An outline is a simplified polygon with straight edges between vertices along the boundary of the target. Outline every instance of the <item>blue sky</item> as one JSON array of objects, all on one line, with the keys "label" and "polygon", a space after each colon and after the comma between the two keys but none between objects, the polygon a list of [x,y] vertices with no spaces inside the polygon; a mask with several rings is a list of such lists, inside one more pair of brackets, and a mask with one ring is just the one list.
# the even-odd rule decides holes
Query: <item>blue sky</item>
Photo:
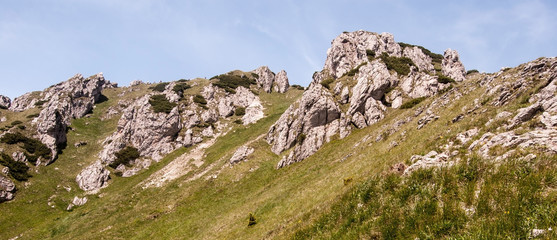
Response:
[{"label": "blue sky", "polygon": [[364,30],[393,33],[396,41],[421,45],[439,54],[448,48],[457,49],[466,68],[489,72],[494,72],[505,66],[513,66],[544,56],[557,56],[557,3],[548,0],[518,1],[420,1],[408,0],[374,1],[329,0],[319,1],[215,0],[193,1],[133,0],[0,0],[0,94],[13,98],[29,91],[42,90],[53,84],[63,81],[77,73],[87,76],[100,72],[109,80],[123,86],[136,79],[149,82],[170,81],[182,78],[209,77],[236,69],[248,71],[265,64],[277,73],[281,68],[287,71],[291,84],[308,85],[313,73],[322,69],[331,40],[344,31]]}]

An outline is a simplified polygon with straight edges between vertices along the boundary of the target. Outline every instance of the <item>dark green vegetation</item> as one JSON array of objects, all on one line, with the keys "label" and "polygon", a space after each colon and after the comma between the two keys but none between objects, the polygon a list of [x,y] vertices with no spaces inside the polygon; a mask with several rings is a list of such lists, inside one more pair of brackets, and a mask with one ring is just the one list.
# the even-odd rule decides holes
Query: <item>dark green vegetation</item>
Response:
[{"label": "dark green vegetation", "polygon": [[334,82],[336,80],[333,78],[329,78],[322,80],[320,83],[322,86],[328,89],[330,89],[330,84]]},{"label": "dark green vegetation", "polygon": [[366,62],[364,62],[362,63],[356,67],[345,73],[343,76],[353,76],[357,73],[358,73],[360,68],[368,63]]},{"label": "dark green vegetation", "polygon": [[407,47],[417,47],[422,50],[423,53],[428,56],[432,58],[432,62],[435,63],[441,64],[443,59],[443,55],[434,53],[427,49],[422,46],[414,45],[401,42],[399,44],[403,49]]},{"label": "dark green vegetation", "polygon": [[477,73],[479,73],[479,71],[475,69],[471,69],[473,70],[468,70],[466,73],[467,75]]},{"label": "dark green vegetation", "polygon": [[109,166],[113,168],[116,168],[121,164],[128,166],[129,166],[130,162],[140,157],[140,154],[137,148],[130,146],[126,146],[126,147],[119,151],[115,153],[116,159]]},{"label": "dark green vegetation", "polygon": [[[545,156],[531,163],[511,157],[498,167],[484,159],[473,157],[450,168],[417,170],[408,176],[401,176],[396,173],[386,173],[380,176],[375,176],[359,184],[332,205],[329,211],[311,225],[295,233],[295,239],[319,238],[334,239],[371,239],[375,238],[390,239],[443,239],[449,237],[460,239],[528,239],[532,228],[546,229],[557,225],[557,194],[545,194],[546,190],[557,187],[557,156]],[[476,189],[479,188],[483,190],[477,195]]]},{"label": "dark green vegetation", "polygon": [[19,181],[24,181],[28,180],[31,176],[28,172],[29,167],[24,163],[15,161],[12,157],[3,152],[0,152],[0,164],[6,167],[8,167],[10,176]]},{"label": "dark green vegetation", "polygon": [[173,103],[168,100],[164,94],[160,94],[158,95],[152,95],[149,100],[149,102],[152,107],[154,112],[159,113],[163,112],[169,114],[176,105],[176,103]]},{"label": "dark green vegetation", "polygon": [[191,88],[191,86],[185,81],[180,82],[180,81],[173,87],[173,91],[181,97],[183,97],[183,95],[184,91]]},{"label": "dark green vegetation", "polygon": [[162,82],[164,83],[160,83],[151,88],[152,90],[157,92],[161,92],[165,91],[166,87],[170,84],[167,82]]},{"label": "dark green vegetation", "polygon": [[248,226],[252,226],[258,223],[257,222],[257,221],[253,213],[249,213],[248,220]]},{"label": "dark green vegetation", "polygon": [[437,81],[440,83],[445,84],[450,83],[454,83],[455,81],[455,80],[451,78],[441,74],[437,74]]},{"label": "dark green vegetation", "polygon": [[237,116],[241,116],[245,115],[246,111],[245,107],[236,107],[235,111],[235,115]]},{"label": "dark green vegetation", "polygon": [[380,57],[381,59],[386,65],[388,70],[394,70],[398,74],[404,76],[408,75],[410,72],[410,67],[415,65],[411,59],[406,57],[400,57],[390,56],[386,53],[382,53]]},{"label": "dark green vegetation", "polygon": [[290,87],[300,90],[304,90],[305,88],[300,85],[294,84],[295,85],[291,85]]},{"label": "dark green vegetation", "polygon": [[6,133],[0,140],[0,142],[5,143],[11,145],[16,144],[23,143],[22,148],[26,151],[25,155],[28,161],[35,164],[39,157],[45,158],[43,159],[48,159],[52,158],[52,154],[50,149],[46,145],[39,141],[39,140],[27,137],[17,131],[16,133]]},{"label": "dark green vegetation", "polygon": [[[256,80],[254,78],[250,78],[245,75],[237,76],[239,75],[231,74],[221,74],[223,75],[219,75],[212,78],[210,79],[216,79],[217,81],[213,83],[216,86],[223,89],[228,92],[233,93],[235,93],[235,89],[240,86],[244,87],[249,89],[251,84],[252,85],[256,84]],[[254,76],[256,75],[252,75],[252,77]]]},{"label": "dark green vegetation", "polygon": [[413,107],[421,102],[427,98],[428,97],[418,97],[420,98],[415,98],[405,102],[399,107],[402,109],[408,109],[413,108]]},{"label": "dark green vegetation", "polygon": [[208,103],[207,102],[203,96],[199,94],[197,94],[193,97],[193,101],[202,107],[206,107],[204,106]]}]

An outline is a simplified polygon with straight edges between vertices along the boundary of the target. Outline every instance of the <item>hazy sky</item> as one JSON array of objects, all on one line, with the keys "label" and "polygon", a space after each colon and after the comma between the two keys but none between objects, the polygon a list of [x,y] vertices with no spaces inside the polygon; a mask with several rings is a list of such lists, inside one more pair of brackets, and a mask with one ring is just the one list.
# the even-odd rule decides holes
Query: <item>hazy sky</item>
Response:
[{"label": "hazy sky", "polygon": [[209,77],[236,69],[248,71],[267,64],[275,73],[282,69],[287,71],[291,84],[308,85],[313,73],[322,69],[331,40],[344,31],[365,30],[375,32],[391,32],[397,41],[421,45],[439,54],[448,48],[457,49],[466,68],[489,72],[494,72],[505,66],[513,66],[544,56],[557,56],[557,1],[484,1],[417,1],[413,0],[371,1],[306,1],[302,0],[282,1],[250,0],[246,1],[222,0],[186,1],[144,0],[0,0],[0,94],[13,98],[26,92],[41,90],[81,72],[85,77],[102,71],[108,80],[123,86],[136,79],[149,82],[170,81],[182,78]]}]

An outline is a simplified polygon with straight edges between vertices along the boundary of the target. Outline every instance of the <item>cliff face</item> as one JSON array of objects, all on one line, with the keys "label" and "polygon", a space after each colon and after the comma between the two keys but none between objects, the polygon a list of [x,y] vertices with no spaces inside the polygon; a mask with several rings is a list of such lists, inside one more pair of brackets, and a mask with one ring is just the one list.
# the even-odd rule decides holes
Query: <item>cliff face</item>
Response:
[{"label": "cliff face", "polygon": [[[327,57],[323,70],[314,74],[313,80],[301,100],[293,104],[269,130],[267,138],[273,152],[279,154],[293,147],[293,150],[278,163],[278,168],[304,159],[316,152],[322,145],[336,135],[343,138],[350,134],[352,128],[363,128],[375,123],[384,117],[388,108],[399,108],[405,100],[432,96],[441,90],[448,88],[450,81],[462,81],[465,77],[465,71],[456,51],[447,50],[444,57],[417,46],[395,43],[393,35],[386,33],[379,34],[363,31],[342,34],[333,40],[331,48],[327,52]],[[442,70],[436,69],[435,64],[442,65]],[[449,81],[442,80],[453,78]]]}]

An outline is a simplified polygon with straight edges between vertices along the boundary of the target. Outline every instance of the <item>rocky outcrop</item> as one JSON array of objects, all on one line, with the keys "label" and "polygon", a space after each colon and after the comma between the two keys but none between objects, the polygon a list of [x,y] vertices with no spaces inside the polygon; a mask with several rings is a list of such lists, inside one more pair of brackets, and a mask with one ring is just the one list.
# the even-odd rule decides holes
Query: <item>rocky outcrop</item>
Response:
[{"label": "rocky outcrop", "polygon": [[8,97],[1,95],[0,96],[0,109],[6,109],[10,108],[11,104],[11,99]]},{"label": "rocky outcrop", "polygon": [[288,89],[290,87],[289,82],[286,71],[282,70],[276,74],[274,83],[275,81],[274,91],[280,93],[285,93]]},{"label": "rocky outcrop", "polygon": [[71,203],[70,203],[66,209],[68,211],[72,210],[73,208],[77,206],[81,206],[85,204],[88,200],[88,198],[86,197],[80,198],[76,196],[75,196]]},{"label": "rocky outcrop", "polygon": [[[396,42],[391,34],[385,33],[380,34],[362,31],[343,33],[333,40],[330,48],[327,52],[327,57],[323,70],[313,75],[313,80],[301,99],[293,104],[270,129],[267,135],[267,142],[271,145],[271,149],[275,154],[280,154],[288,149],[293,148],[278,164],[279,168],[289,164],[303,160],[314,153],[334,135],[339,135],[342,139],[350,133],[352,127],[363,128],[376,123],[385,117],[385,113],[389,107],[400,107],[404,99],[432,96],[450,85],[437,82],[439,78],[428,72],[434,69],[431,57],[425,54],[420,47],[407,46],[403,48]],[[386,54],[394,59],[398,59],[403,56],[411,59],[415,64],[408,65],[410,72],[406,75],[389,69],[380,54]],[[432,120],[427,120],[424,124]]]},{"label": "rocky outcrop", "polygon": [[269,93],[272,91],[283,93],[287,91],[290,85],[288,79],[286,72],[282,70],[277,74],[273,73],[267,66],[263,66],[251,71],[257,75],[256,80],[258,87],[262,88],[265,91]]},{"label": "rocky outcrop", "polygon": [[16,190],[15,185],[10,179],[0,175],[0,203],[6,201],[12,200],[14,197],[15,192]]},{"label": "rocky outcrop", "polygon": [[90,192],[94,192],[108,185],[108,180],[110,179],[109,172],[103,165],[100,161],[98,161],[84,169],[82,172],[77,175],[76,180],[79,186],[82,190]]},{"label": "rocky outcrop", "polygon": [[30,92],[18,97],[17,97],[13,100],[9,109],[12,111],[19,112],[24,111],[31,108],[36,107],[37,104],[39,100],[37,98],[39,94],[38,92]]},{"label": "rocky outcrop", "polygon": [[178,107],[174,107],[169,114],[163,112],[155,113],[153,110],[149,101],[151,94],[148,94],[137,100],[131,105],[125,109],[118,123],[118,127],[116,132],[104,141],[104,147],[100,154],[100,158],[103,163],[108,164],[115,160],[115,153],[129,145],[137,148],[141,156],[149,157],[155,160],[159,160],[166,154],[183,145],[176,141],[178,134],[182,128],[182,123]]},{"label": "rocky outcrop", "polygon": [[246,160],[248,156],[252,154],[254,151],[254,149],[250,147],[245,146],[241,146],[243,147],[238,148],[230,159],[229,161],[232,165],[240,162]]},{"label": "rocky outcrop", "polygon": [[466,75],[466,72],[464,66],[461,62],[459,58],[458,52],[455,50],[447,49],[444,53],[444,57],[442,61],[442,74],[453,79],[459,82],[464,80]]},{"label": "rocky outcrop", "polygon": [[437,153],[436,151],[432,151],[427,154],[423,156],[417,155],[412,156],[410,160],[413,163],[405,169],[403,174],[408,175],[415,171],[419,169],[433,168],[446,167],[451,166],[455,163],[449,161],[449,156],[444,153]]},{"label": "rocky outcrop", "polygon": [[[52,159],[47,160],[45,164],[51,163],[56,157],[60,145],[66,143],[66,133],[67,127],[72,119],[83,117],[92,110],[93,106],[101,98],[101,91],[105,88],[114,86],[110,82],[106,81],[101,73],[85,79],[80,73],[66,81],[55,85],[47,89],[39,94],[39,102],[42,102],[42,109],[38,117],[33,120],[33,123],[36,127],[36,137],[51,149],[52,153]],[[26,105],[23,109],[28,108]],[[35,100],[30,100],[31,103]]]}]

